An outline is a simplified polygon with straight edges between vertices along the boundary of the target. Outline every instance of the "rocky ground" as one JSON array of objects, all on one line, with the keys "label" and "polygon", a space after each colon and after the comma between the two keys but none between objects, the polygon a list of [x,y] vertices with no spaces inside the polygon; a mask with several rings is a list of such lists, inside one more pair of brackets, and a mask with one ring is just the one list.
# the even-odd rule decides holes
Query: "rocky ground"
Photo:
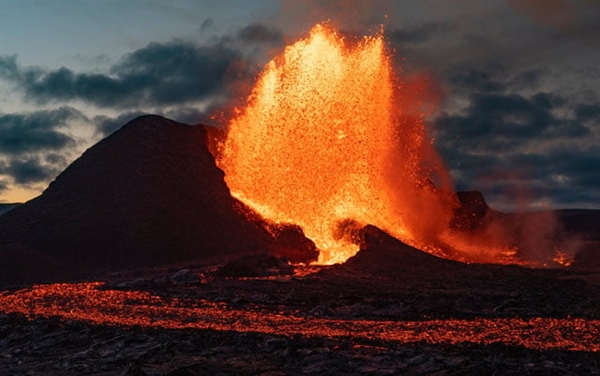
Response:
[{"label": "rocky ground", "polygon": [[41,318],[30,320],[19,314],[0,315],[0,373],[7,375],[77,375],[81,374],[102,375],[223,375],[245,374],[252,375],[317,374],[365,374],[384,375],[388,374],[483,375],[562,375],[566,374],[591,375],[600,373],[599,353],[560,350],[541,351],[499,343],[484,345],[474,343],[448,344],[434,344],[424,341],[413,343],[368,339],[289,336],[214,330],[170,330],[158,328],[103,326],[74,321],[65,321],[58,318]]},{"label": "rocky ground", "polygon": [[292,268],[284,262],[271,256],[248,257],[217,267],[152,270],[137,274],[114,274],[107,281],[90,284],[50,285],[0,293],[0,374],[90,375],[369,374],[414,374],[459,375],[468,374],[561,375],[600,374],[600,287],[584,279],[590,275],[560,270],[537,270],[513,266],[449,264],[444,261],[403,267],[393,263],[372,262],[393,255],[363,252],[358,263],[351,260],[344,265],[320,268]]}]

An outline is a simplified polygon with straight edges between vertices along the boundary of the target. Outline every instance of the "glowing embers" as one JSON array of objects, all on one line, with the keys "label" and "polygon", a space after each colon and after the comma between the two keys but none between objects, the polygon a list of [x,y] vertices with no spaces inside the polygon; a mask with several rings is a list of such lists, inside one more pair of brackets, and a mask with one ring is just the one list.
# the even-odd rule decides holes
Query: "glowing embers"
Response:
[{"label": "glowing embers", "polygon": [[269,63],[260,77],[242,113],[230,122],[228,135],[219,162],[232,193],[271,221],[297,223],[321,251],[319,263],[328,264],[343,261],[356,253],[358,247],[340,233],[340,225],[349,219],[360,225],[373,224],[387,230],[397,237],[423,249],[436,241],[426,241],[447,226],[449,211],[442,208],[436,189],[424,186],[437,167],[435,158],[426,162],[429,167],[423,168],[424,155],[433,154],[430,141],[425,135],[420,118],[403,113],[400,103],[394,103],[394,98],[399,98],[382,36],[365,37],[351,47],[336,32],[317,24],[307,38],[287,47],[283,54]]},{"label": "glowing embers", "polygon": [[41,285],[13,292],[7,291],[0,292],[0,313],[18,312],[31,317],[51,317],[103,325],[154,327],[169,329],[207,329],[221,331],[250,332],[289,336],[340,338],[371,341],[375,340],[408,343],[414,342],[458,344],[468,342],[485,345],[501,343],[539,350],[600,351],[600,321],[580,318],[481,318],[469,320],[449,319],[440,320],[396,321],[331,319],[291,315],[270,311],[265,306],[249,304],[246,309],[240,309],[221,302],[192,298],[164,298],[149,292],[133,291],[103,290],[100,283]]}]

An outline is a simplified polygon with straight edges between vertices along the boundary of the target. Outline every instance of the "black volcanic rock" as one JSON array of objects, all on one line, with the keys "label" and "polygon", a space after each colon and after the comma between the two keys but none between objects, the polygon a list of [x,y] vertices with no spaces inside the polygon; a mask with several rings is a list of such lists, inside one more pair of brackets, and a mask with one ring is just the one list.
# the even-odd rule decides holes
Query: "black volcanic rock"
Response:
[{"label": "black volcanic rock", "polygon": [[52,182],[42,195],[0,216],[0,285],[86,277],[96,272],[156,265],[207,258],[229,254],[265,251],[271,241],[271,236],[258,221],[249,220],[246,206],[232,197],[224,181],[224,174],[216,165],[206,146],[206,132],[203,126],[192,126],[179,123],[157,116],[150,115],[137,118],[89,149]]},{"label": "black volcanic rock", "polygon": [[274,245],[272,253],[274,256],[285,259],[292,263],[307,263],[318,259],[319,253],[314,242],[306,237],[301,227],[293,224],[269,224],[268,229],[274,240]]},{"label": "black volcanic rock", "polygon": [[451,226],[456,229],[469,231],[482,227],[485,221],[486,214],[490,211],[490,209],[482,193],[478,191],[460,191],[456,193],[460,205],[454,212],[454,217]]},{"label": "black volcanic rock", "polygon": [[212,275],[213,277],[222,278],[228,278],[274,276],[292,275],[294,271],[290,265],[282,259],[268,254],[257,254],[253,255],[247,255],[230,261],[216,270]]},{"label": "black volcanic rock", "polygon": [[361,231],[361,242],[359,252],[345,262],[344,266],[360,273],[399,278],[407,274],[419,274],[424,275],[449,271],[453,273],[460,273],[467,265],[459,262],[440,258],[410,246],[393,237],[375,226],[367,225]]}]

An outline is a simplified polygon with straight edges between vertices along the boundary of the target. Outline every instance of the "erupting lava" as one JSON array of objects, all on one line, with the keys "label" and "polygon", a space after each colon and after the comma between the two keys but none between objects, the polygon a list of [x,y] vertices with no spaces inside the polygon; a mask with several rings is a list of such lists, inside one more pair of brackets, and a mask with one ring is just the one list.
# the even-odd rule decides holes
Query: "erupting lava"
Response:
[{"label": "erupting lava", "polygon": [[352,231],[363,225],[373,224],[411,245],[432,252],[440,248],[442,235],[448,228],[454,206],[448,176],[433,149],[431,139],[426,135],[420,114],[415,112],[415,106],[404,102],[401,87],[393,73],[382,35],[366,37],[351,45],[327,26],[315,25],[308,37],[288,46],[282,54],[269,63],[260,77],[242,113],[230,121],[227,138],[218,161],[233,195],[242,200],[269,220],[298,224],[321,251],[319,263],[328,264],[344,261],[357,252],[357,246],[352,243]]}]

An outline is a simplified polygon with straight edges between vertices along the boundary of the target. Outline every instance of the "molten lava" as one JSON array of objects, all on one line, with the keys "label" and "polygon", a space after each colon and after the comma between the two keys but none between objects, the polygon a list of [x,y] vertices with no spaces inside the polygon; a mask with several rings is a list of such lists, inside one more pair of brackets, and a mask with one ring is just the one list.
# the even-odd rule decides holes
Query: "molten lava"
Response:
[{"label": "molten lava", "polygon": [[308,37],[287,47],[283,53],[268,64],[257,82],[244,111],[230,122],[228,133],[219,161],[232,194],[272,221],[298,224],[321,251],[319,263],[330,264],[343,261],[355,254],[358,247],[352,243],[347,233],[349,227],[374,224],[413,246],[431,251],[437,249],[441,233],[448,227],[453,205],[444,191],[449,187],[449,180],[433,149],[431,140],[425,133],[420,113],[415,114],[414,105],[403,106],[400,87],[394,77],[382,34],[365,38],[350,46],[335,31],[318,24],[311,31]]}]

